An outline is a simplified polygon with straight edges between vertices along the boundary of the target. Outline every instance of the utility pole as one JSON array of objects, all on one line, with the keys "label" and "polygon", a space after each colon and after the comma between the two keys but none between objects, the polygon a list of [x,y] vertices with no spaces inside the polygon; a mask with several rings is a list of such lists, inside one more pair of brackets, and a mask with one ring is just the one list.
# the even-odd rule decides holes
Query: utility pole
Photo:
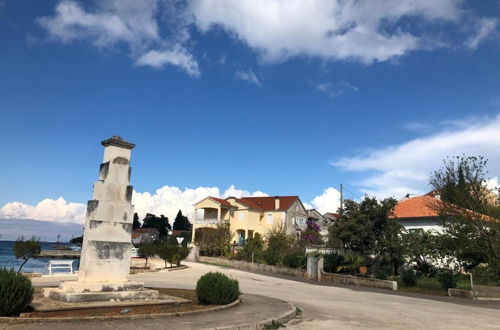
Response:
[{"label": "utility pole", "polygon": [[342,214],[343,206],[343,186],[341,182],[340,187],[340,211]]}]

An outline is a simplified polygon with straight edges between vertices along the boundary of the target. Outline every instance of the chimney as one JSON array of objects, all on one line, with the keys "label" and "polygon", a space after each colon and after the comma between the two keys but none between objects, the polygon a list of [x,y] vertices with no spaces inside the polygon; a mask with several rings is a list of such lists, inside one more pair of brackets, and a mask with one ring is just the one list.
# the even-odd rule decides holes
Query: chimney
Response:
[{"label": "chimney", "polygon": [[275,196],[275,208],[277,211],[280,207],[280,200],[278,196]]}]

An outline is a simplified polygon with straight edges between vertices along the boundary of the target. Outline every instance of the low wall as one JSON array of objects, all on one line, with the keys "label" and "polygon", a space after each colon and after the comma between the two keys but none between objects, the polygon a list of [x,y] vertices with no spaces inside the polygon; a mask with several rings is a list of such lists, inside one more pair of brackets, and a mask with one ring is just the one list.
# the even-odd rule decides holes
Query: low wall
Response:
[{"label": "low wall", "polygon": [[200,256],[198,259],[199,262],[203,262],[213,264],[221,265],[251,271],[265,273],[276,274],[295,277],[306,278],[306,270],[283,267],[274,266],[263,264],[254,263],[242,261],[223,259],[225,258],[209,257]]},{"label": "low wall", "polygon": [[320,282],[327,282],[345,285],[349,285],[366,287],[384,289],[397,291],[397,282],[393,281],[375,279],[371,278],[357,277],[354,276],[329,273],[320,270],[320,274],[319,278]]},{"label": "low wall", "polygon": [[472,290],[448,289],[448,295],[451,297],[456,297],[472,299],[479,300],[500,300],[500,287],[482,286],[478,285],[474,285]]}]

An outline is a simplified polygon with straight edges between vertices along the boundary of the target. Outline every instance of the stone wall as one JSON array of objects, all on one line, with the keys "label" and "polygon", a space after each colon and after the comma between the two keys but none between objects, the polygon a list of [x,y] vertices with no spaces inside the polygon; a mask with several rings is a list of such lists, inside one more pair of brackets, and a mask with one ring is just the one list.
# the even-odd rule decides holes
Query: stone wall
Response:
[{"label": "stone wall", "polygon": [[357,277],[348,275],[344,275],[329,273],[319,270],[319,282],[328,282],[337,284],[358,286],[374,288],[385,289],[397,291],[397,282],[393,281],[384,280],[380,280],[371,278]]},{"label": "stone wall", "polygon": [[274,266],[263,264],[253,263],[242,261],[223,259],[225,258],[208,257],[200,256],[198,259],[199,262],[203,262],[207,263],[220,265],[227,266],[239,269],[257,272],[275,274],[302,278],[306,278],[306,270]]},{"label": "stone wall", "polygon": [[472,290],[448,289],[448,295],[451,297],[456,297],[472,299],[479,300],[500,300],[500,287],[474,285]]}]

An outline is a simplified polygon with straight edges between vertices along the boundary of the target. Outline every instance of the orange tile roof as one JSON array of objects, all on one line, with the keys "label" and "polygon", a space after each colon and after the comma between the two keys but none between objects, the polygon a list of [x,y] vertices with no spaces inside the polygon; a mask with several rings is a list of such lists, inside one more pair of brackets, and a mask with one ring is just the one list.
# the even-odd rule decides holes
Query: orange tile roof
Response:
[{"label": "orange tile roof", "polygon": [[437,217],[439,216],[438,212],[434,209],[441,201],[429,195],[424,195],[418,197],[410,198],[399,202],[394,208],[392,214],[389,218],[406,218]]}]

